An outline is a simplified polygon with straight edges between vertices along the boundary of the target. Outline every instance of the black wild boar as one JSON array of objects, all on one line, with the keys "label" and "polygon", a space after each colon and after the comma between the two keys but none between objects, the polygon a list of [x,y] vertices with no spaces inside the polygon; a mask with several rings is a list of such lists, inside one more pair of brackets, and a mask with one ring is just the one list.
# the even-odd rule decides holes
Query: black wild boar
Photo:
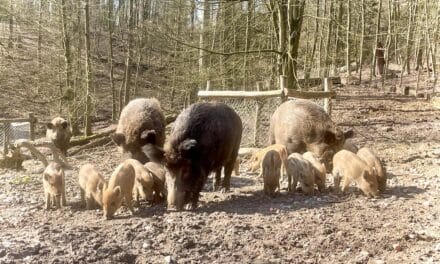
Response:
[{"label": "black wild boar", "polygon": [[138,98],[129,102],[122,110],[116,132],[111,135],[112,140],[118,145],[126,158],[132,158],[137,160],[143,164],[151,160],[156,161],[157,157],[162,157],[162,149],[165,139],[165,118],[164,116],[158,100],[154,98],[147,99],[143,98]]},{"label": "black wild boar", "polygon": [[60,117],[55,117],[51,122],[46,124],[47,128],[46,133],[46,138],[52,142],[66,157],[67,155],[67,150],[68,150],[71,137],[71,132],[70,127],[68,121]]},{"label": "black wild boar", "polygon": [[168,208],[174,208],[181,210],[185,204],[190,203],[190,208],[196,208],[199,198],[200,192],[210,172],[215,171],[214,188],[216,191],[220,186],[220,180],[221,170],[224,165],[224,178],[221,186],[227,191],[230,189],[230,178],[237,157],[242,135],[242,123],[240,118],[234,110],[228,106],[222,103],[196,103],[183,111],[177,118],[170,136],[165,146],[165,163],[167,170],[166,181],[168,193],[167,196]]},{"label": "black wild boar", "polygon": [[352,137],[353,133],[351,130],[344,133],[334,124],[324,109],[312,102],[305,100],[286,101],[278,107],[271,118],[269,136],[269,144],[282,144],[286,146],[288,154],[295,153],[302,153],[310,151],[316,154],[325,164],[328,171],[332,170],[332,156],[342,148],[346,139]]}]

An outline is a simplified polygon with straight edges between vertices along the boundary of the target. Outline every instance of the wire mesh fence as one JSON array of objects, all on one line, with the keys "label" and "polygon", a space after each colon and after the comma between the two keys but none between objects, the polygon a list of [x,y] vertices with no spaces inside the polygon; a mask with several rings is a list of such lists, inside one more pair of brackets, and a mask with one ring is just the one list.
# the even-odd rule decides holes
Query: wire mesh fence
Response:
[{"label": "wire mesh fence", "polygon": [[13,122],[9,123],[7,122],[3,122],[5,123],[0,123],[0,147],[3,152],[3,153],[7,154],[8,150],[8,146],[14,141],[20,139],[30,139],[31,137],[31,123],[29,122]]},{"label": "wire mesh fence", "polygon": [[[241,147],[258,147],[267,146],[269,143],[269,135],[270,119],[274,112],[282,102],[281,96],[276,97],[260,98],[203,98],[203,101],[215,101],[225,103],[235,110],[241,118],[243,126],[242,138],[241,143]],[[310,100],[324,108],[325,99],[312,99]],[[299,100],[292,97],[288,100]]]}]

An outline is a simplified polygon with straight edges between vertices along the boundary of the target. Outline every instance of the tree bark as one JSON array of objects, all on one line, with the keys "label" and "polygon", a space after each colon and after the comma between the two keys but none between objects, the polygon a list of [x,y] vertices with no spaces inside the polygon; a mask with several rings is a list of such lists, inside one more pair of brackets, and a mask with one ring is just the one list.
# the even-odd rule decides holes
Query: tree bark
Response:
[{"label": "tree bark", "polygon": [[128,38],[127,51],[126,58],[125,73],[124,90],[124,94],[123,105],[125,106],[130,101],[131,69],[130,65],[131,63],[131,59],[133,56],[133,47],[134,37],[133,39],[134,31],[134,25],[133,4],[133,0],[129,0],[129,15],[128,20],[129,18],[128,34]]},{"label": "tree bark", "polygon": [[351,73],[350,64],[350,38],[351,18],[351,0],[347,0],[347,19],[346,38],[346,58],[347,78],[347,84],[351,83],[350,82]]},{"label": "tree bark", "polygon": [[113,54],[113,1],[109,0],[108,1],[108,7],[107,22],[109,34],[108,36],[109,46],[108,57],[109,71],[110,85],[112,97],[112,120],[114,121],[118,118],[118,114],[119,112],[117,109],[116,97],[116,93],[114,79],[114,75]]},{"label": "tree bark", "polygon": [[85,124],[84,135],[89,137],[92,133],[91,126],[91,118],[92,104],[91,100],[92,78],[92,73],[90,47],[90,29],[89,4],[89,0],[85,0],[85,33],[86,67],[86,90],[85,99],[86,103],[85,116]]}]

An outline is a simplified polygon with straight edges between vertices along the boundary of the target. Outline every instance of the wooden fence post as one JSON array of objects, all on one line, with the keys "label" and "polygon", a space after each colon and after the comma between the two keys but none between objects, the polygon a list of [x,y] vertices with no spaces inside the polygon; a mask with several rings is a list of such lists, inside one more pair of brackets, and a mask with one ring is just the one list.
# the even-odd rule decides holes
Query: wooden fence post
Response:
[{"label": "wooden fence post", "polygon": [[29,116],[30,130],[30,140],[33,141],[35,140],[35,126],[37,121],[34,115],[35,114],[31,112],[30,114],[29,112],[28,118]]},{"label": "wooden fence post", "polygon": [[206,83],[206,91],[210,91],[211,87],[211,82],[209,79]]},{"label": "wooden fence post", "polygon": [[8,154],[9,146],[9,135],[11,127],[9,122],[5,122],[4,125],[4,138],[3,140],[4,144],[3,148],[3,152],[5,156]]},{"label": "wooden fence post", "polygon": [[[332,104],[332,98],[330,97],[324,99],[324,109],[327,113],[330,117],[331,116]],[[330,92],[332,90],[331,87],[331,83],[328,78],[324,78],[324,91],[326,92]]]},{"label": "wooden fence post", "polygon": [[[255,147],[258,147],[259,145],[259,133],[261,124],[260,120],[261,114],[261,110],[263,106],[263,101],[261,100],[256,100],[256,111],[254,125],[255,130],[254,128],[253,142]],[[261,82],[257,82],[257,91],[261,91],[263,86],[263,83]]]},{"label": "wooden fence post", "polygon": [[284,89],[288,87],[286,87],[287,81],[287,76],[283,75],[280,75],[280,90],[282,91],[281,94],[281,101],[283,102],[287,100],[287,95],[284,94]]}]

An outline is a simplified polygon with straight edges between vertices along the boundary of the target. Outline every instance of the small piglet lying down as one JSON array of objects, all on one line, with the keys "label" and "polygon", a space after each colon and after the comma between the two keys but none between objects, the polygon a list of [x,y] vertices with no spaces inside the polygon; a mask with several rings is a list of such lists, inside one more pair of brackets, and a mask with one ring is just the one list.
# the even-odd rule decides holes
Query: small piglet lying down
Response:
[{"label": "small piglet lying down", "polygon": [[279,153],[275,150],[270,150],[266,153],[262,159],[261,166],[261,173],[263,178],[264,186],[264,194],[274,197],[276,190],[280,191],[280,183],[279,185],[280,173],[282,164],[282,160]]},{"label": "small piglet lying down", "polygon": [[88,209],[93,209],[96,205],[102,208],[102,199],[103,191],[105,184],[104,178],[96,169],[92,164],[84,164],[80,169],[78,179],[81,191],[81,201],[84,206]]},{"label": "small piglet lying down", "polygon": [[298,182],[300,183],[301,189],[304,194],[314,194],[315,177],[314,168],[311,163],[300,154],[298,153],[293,153],[288,157],[287,162],[288,188],[288,191],[295,191]]},{"label": "small piglet lying down", "polygon": [[342,192],[346,191],[350,184],[353,180],[367,197],[378,197],[378,186],[376,177],[376,173],[375,169],[369,166],[360,158],[355,154],[349,151],[345,150],[341,150],[333,156],[333,168],[332,172],[334,180],[334,185],[337,192],[339,192],[339,186],[342,179]]},{"label": "small piglet lying down", "polygon": [[48,210],[53,206],[56,206],[56,208],[61,208],[61,202],[64,207],[66,205],[65,188],[65,174],[64,170],[60,164],[55,162],[51,162],[45,169],[43,173],[43,184],[45,199],[45,209]]},{"label": "small piglet lying down", "polygon": [[135,181],[135,170],[132,165],[128,162],[124,162],[118,166],[113,173],[110,178],[109,183],[104,186],[103,197],[103,203],[104,219],[112,219],[115,213],[121,206],[123,199],[133,216],[134,214],[134,210],[132,204],[133,193],[133,189]]},{"label": "small piglet lying down", "polygon": [[364,147],[365,148],[361,148],[357,153],[357,156],[367,163],[367,165],[375,169],[377,174],[376,177],[377,175],[378,188],[380,192],[384,192],[386,188],[387,175],[386,172],[385,168],[380,160],[373,151],[368,148]]}]

